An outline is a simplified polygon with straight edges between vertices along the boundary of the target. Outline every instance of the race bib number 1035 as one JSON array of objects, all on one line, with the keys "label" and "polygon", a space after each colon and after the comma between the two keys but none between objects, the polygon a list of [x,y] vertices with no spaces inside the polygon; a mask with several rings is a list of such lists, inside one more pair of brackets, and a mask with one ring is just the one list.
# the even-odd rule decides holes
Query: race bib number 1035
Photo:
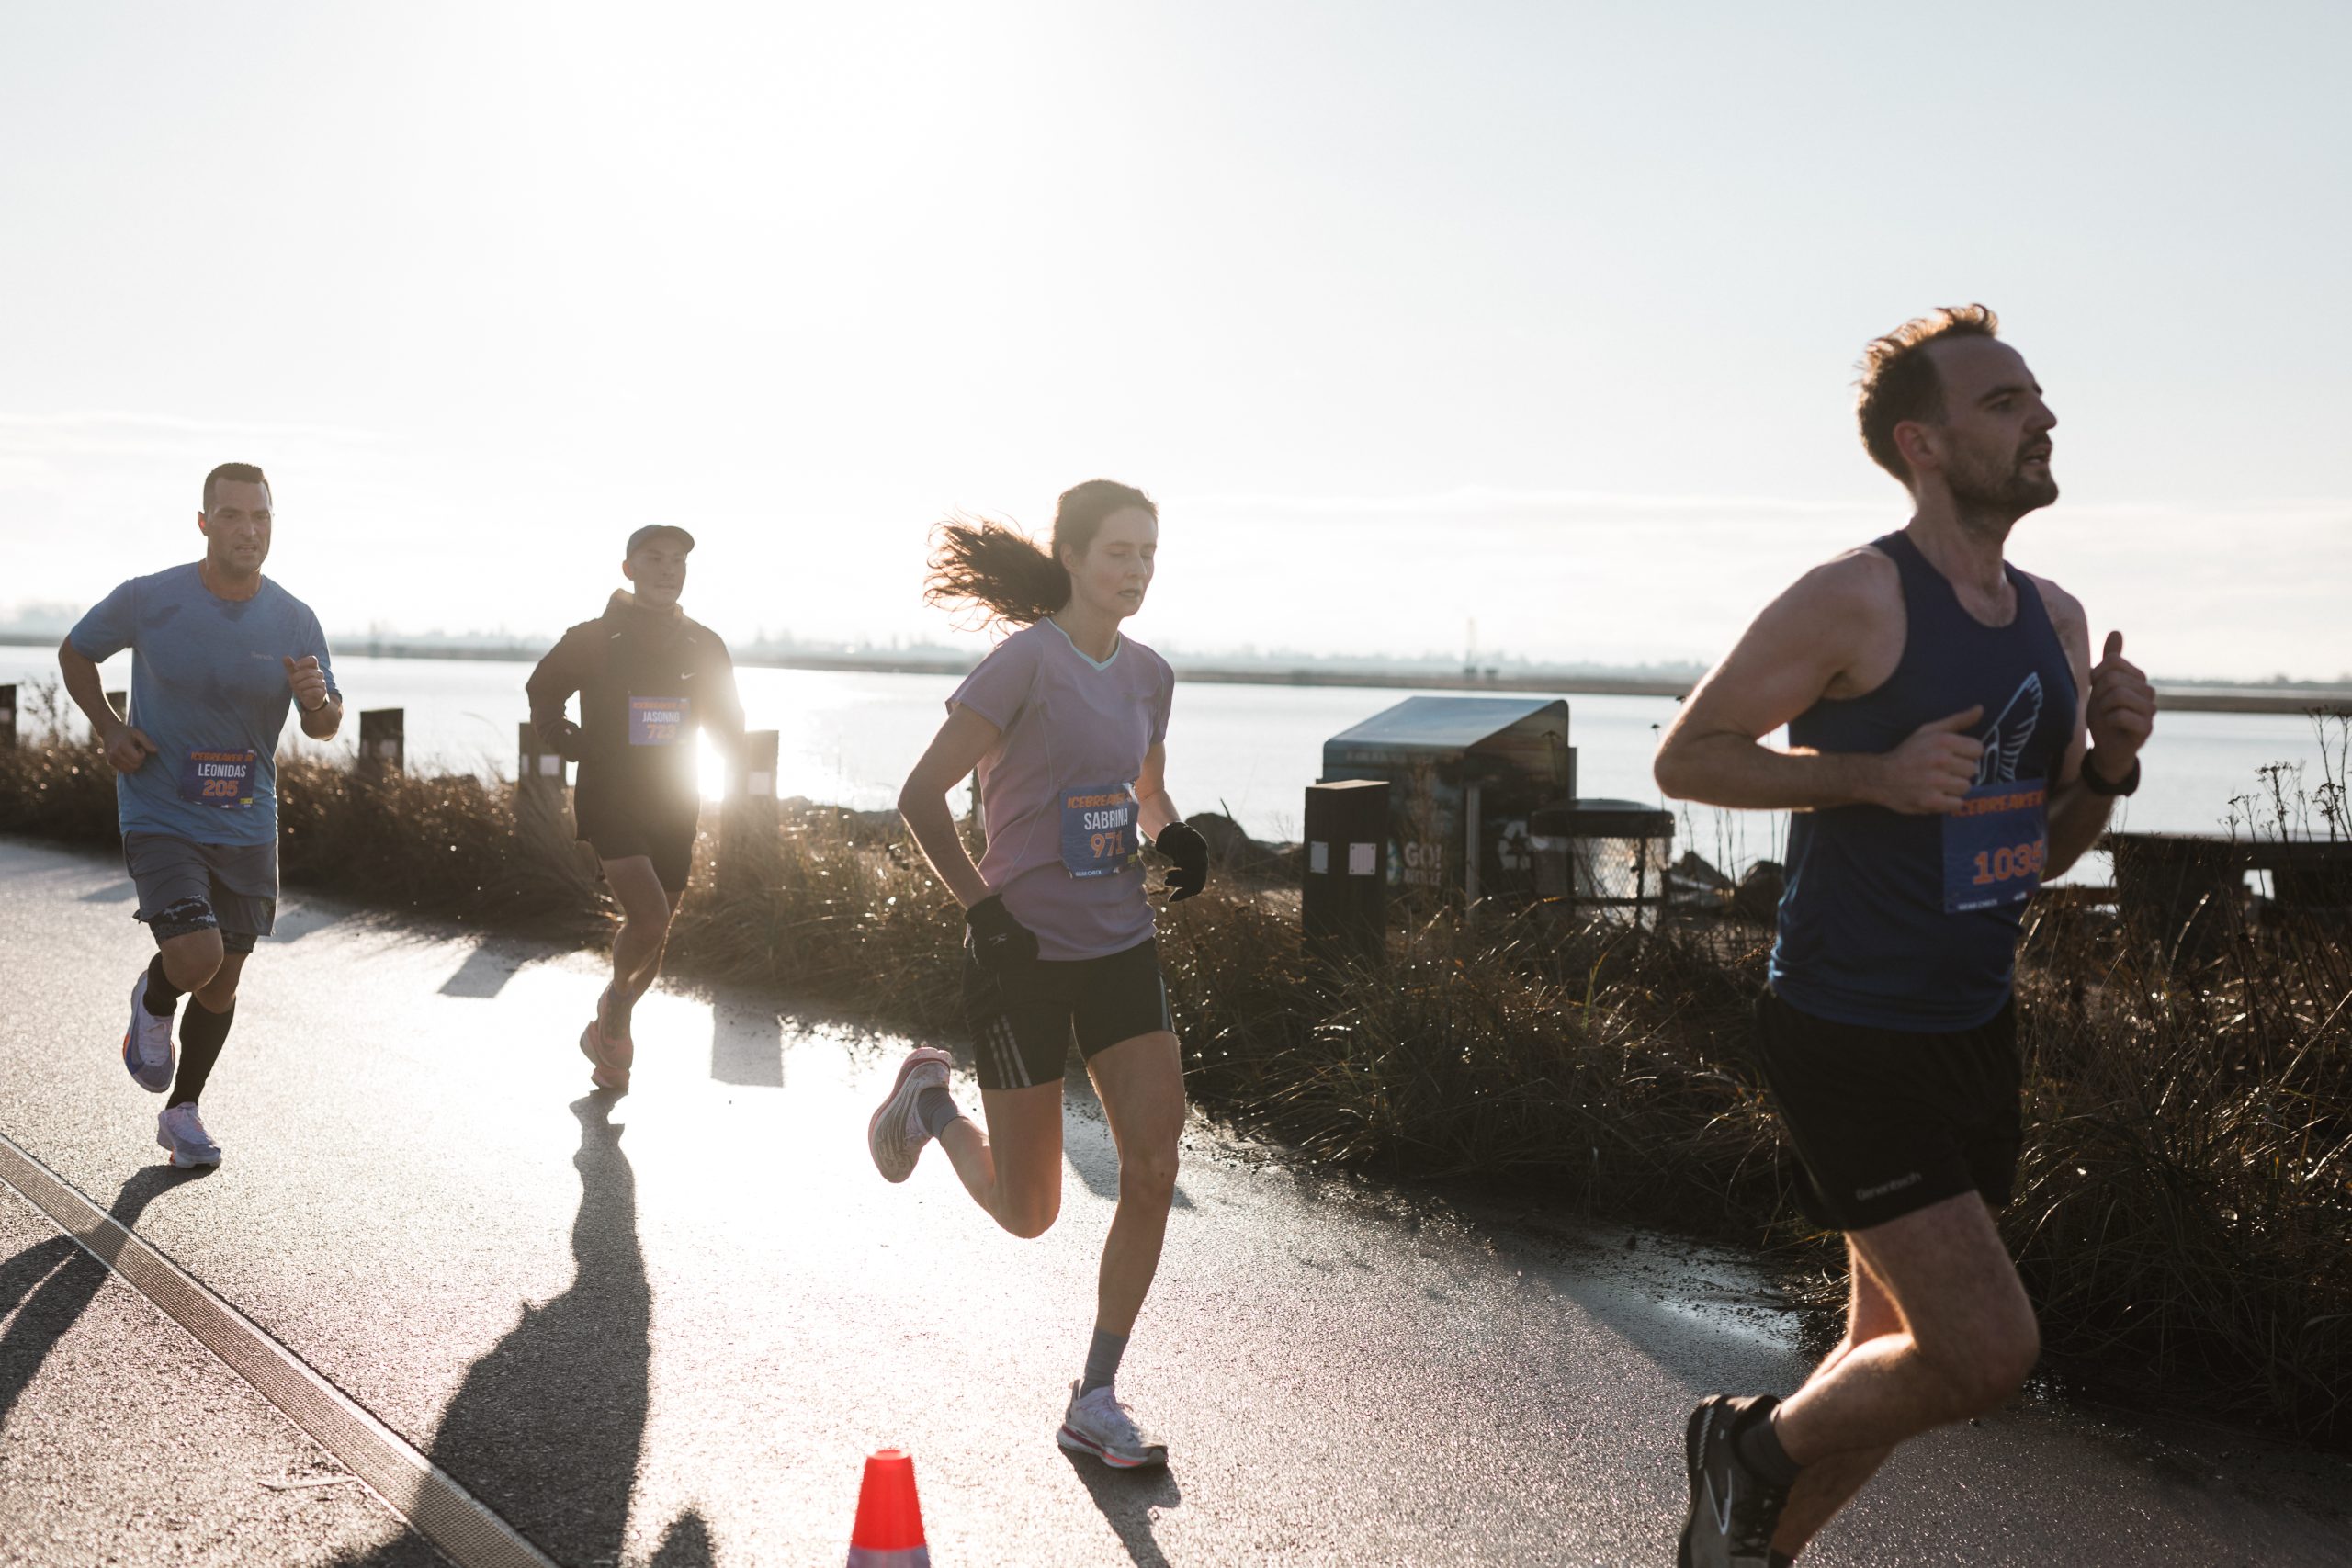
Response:
[{"label": "race bib number 1035", "polygon": [[1960,808],[1943,821],[1943,904],[1947,913],[1960,913],[2023,902],[2035,892],[2047,859],[2046,787],[2042,780],[1983,784],[1968,794]]}]

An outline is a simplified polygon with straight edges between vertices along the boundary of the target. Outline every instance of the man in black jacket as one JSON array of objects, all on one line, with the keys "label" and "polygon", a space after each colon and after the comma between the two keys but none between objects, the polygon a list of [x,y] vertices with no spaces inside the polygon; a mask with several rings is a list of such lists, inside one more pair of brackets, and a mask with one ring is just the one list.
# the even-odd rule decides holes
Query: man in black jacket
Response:
[{"label": "man in black jacket", "polygon": [[[627,1089],[632,1059],[631,1009],[658,974],[670,926],[688,881],[701,802],[695,733],[706,729],[730,753],[742,737],[743,720],[729,657],[721,639],[679,609],[693,537],[674,525],[648,525],[630,535],[621,570],[635,589],[616,591],[601,617],[572,626],[536,668],[526,684],[532,722],[544,745],[578,765],[574,800],[575,837],[593,845],[625,920],[613,948],[613,976],[579,1043],[599,1089]],[[575,692],[581,699],[579,723],[565,711]]]}]

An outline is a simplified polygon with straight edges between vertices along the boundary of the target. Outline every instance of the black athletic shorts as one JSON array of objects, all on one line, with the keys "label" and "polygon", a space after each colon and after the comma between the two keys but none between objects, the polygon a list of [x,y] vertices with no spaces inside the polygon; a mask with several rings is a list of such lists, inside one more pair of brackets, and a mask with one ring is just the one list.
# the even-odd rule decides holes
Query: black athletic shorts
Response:
[{"label": "black athletic shorts", "polygon": [[665,891],[673,897],[685,888],[690,875],[701,804],[697,795],[631,786],[625,781],[584,781],[574,792],[575,837],[591,844],[602,861],[648,856]]},{"label": "black athletic shorts", "polygon": [[2021,1081],[2014,998],[1985,1024],[1954,1032],[1915,1032],[1833,1022],[1799,1010],[1768,990],[1758,1003],[1753,1051],[1808,1178],[1801,1198],[1807,1216],[1826,1229],[1865,1230],[1973,1190],[1996,1211],[2009,1202],[2021,1148]]},{"label": "black athletic shorts", "polygon": [[1114,954],[1080,961],[1038,961],[1009,987],[1001,987],[966,946],[963,999],[975,1046],[977,1074],[982,1089],[1001,1090],[1061,1081],[1073,1041],[1084,1059],[1136,1036],[1174,1030],[1154,938]]}]

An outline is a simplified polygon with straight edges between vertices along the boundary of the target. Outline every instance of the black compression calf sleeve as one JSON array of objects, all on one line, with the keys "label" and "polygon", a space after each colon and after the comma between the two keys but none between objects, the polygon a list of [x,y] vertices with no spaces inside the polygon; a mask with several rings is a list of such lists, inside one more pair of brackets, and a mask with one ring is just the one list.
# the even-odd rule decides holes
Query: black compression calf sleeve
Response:
[{"label": "black compression calf sleeve", "polygon": [[1778,1438],[1768,1411],[1752,1415],[1735,1433],[1734,1453],[1749,1470],[1775,1487],[1785,1489],[1793,1484],[1801,1469],[1787,1454]]},{"label": "black compression calf sleeve", "polygon": [[147,970],[143,1004],[150,1014],[159,1017],[169,1017],[183,993],[170,979],[165,970],[162,954],[158,951]]},{"label": "black compression calf sleeve", "polygon": [[224,1012],[215,1013],[193,998],[180,1026],[180,1061],[167,1107],[196,1103],[221,1052],[235,1012],[234,1003]]}]

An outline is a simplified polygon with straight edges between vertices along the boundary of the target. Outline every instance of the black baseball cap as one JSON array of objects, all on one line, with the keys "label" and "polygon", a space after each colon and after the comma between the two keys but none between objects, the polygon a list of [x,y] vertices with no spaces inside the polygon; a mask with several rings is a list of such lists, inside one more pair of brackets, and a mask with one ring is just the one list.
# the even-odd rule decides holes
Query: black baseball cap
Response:
[{"label": "black baseball cap", "polygon": [[641,547],[658,538],[673,536],[689,552],[695,547],[695,542],[692,535],[684,528],[673,525],[651,524],[638,528],[629,536],[624,556],[633,556]]}]

